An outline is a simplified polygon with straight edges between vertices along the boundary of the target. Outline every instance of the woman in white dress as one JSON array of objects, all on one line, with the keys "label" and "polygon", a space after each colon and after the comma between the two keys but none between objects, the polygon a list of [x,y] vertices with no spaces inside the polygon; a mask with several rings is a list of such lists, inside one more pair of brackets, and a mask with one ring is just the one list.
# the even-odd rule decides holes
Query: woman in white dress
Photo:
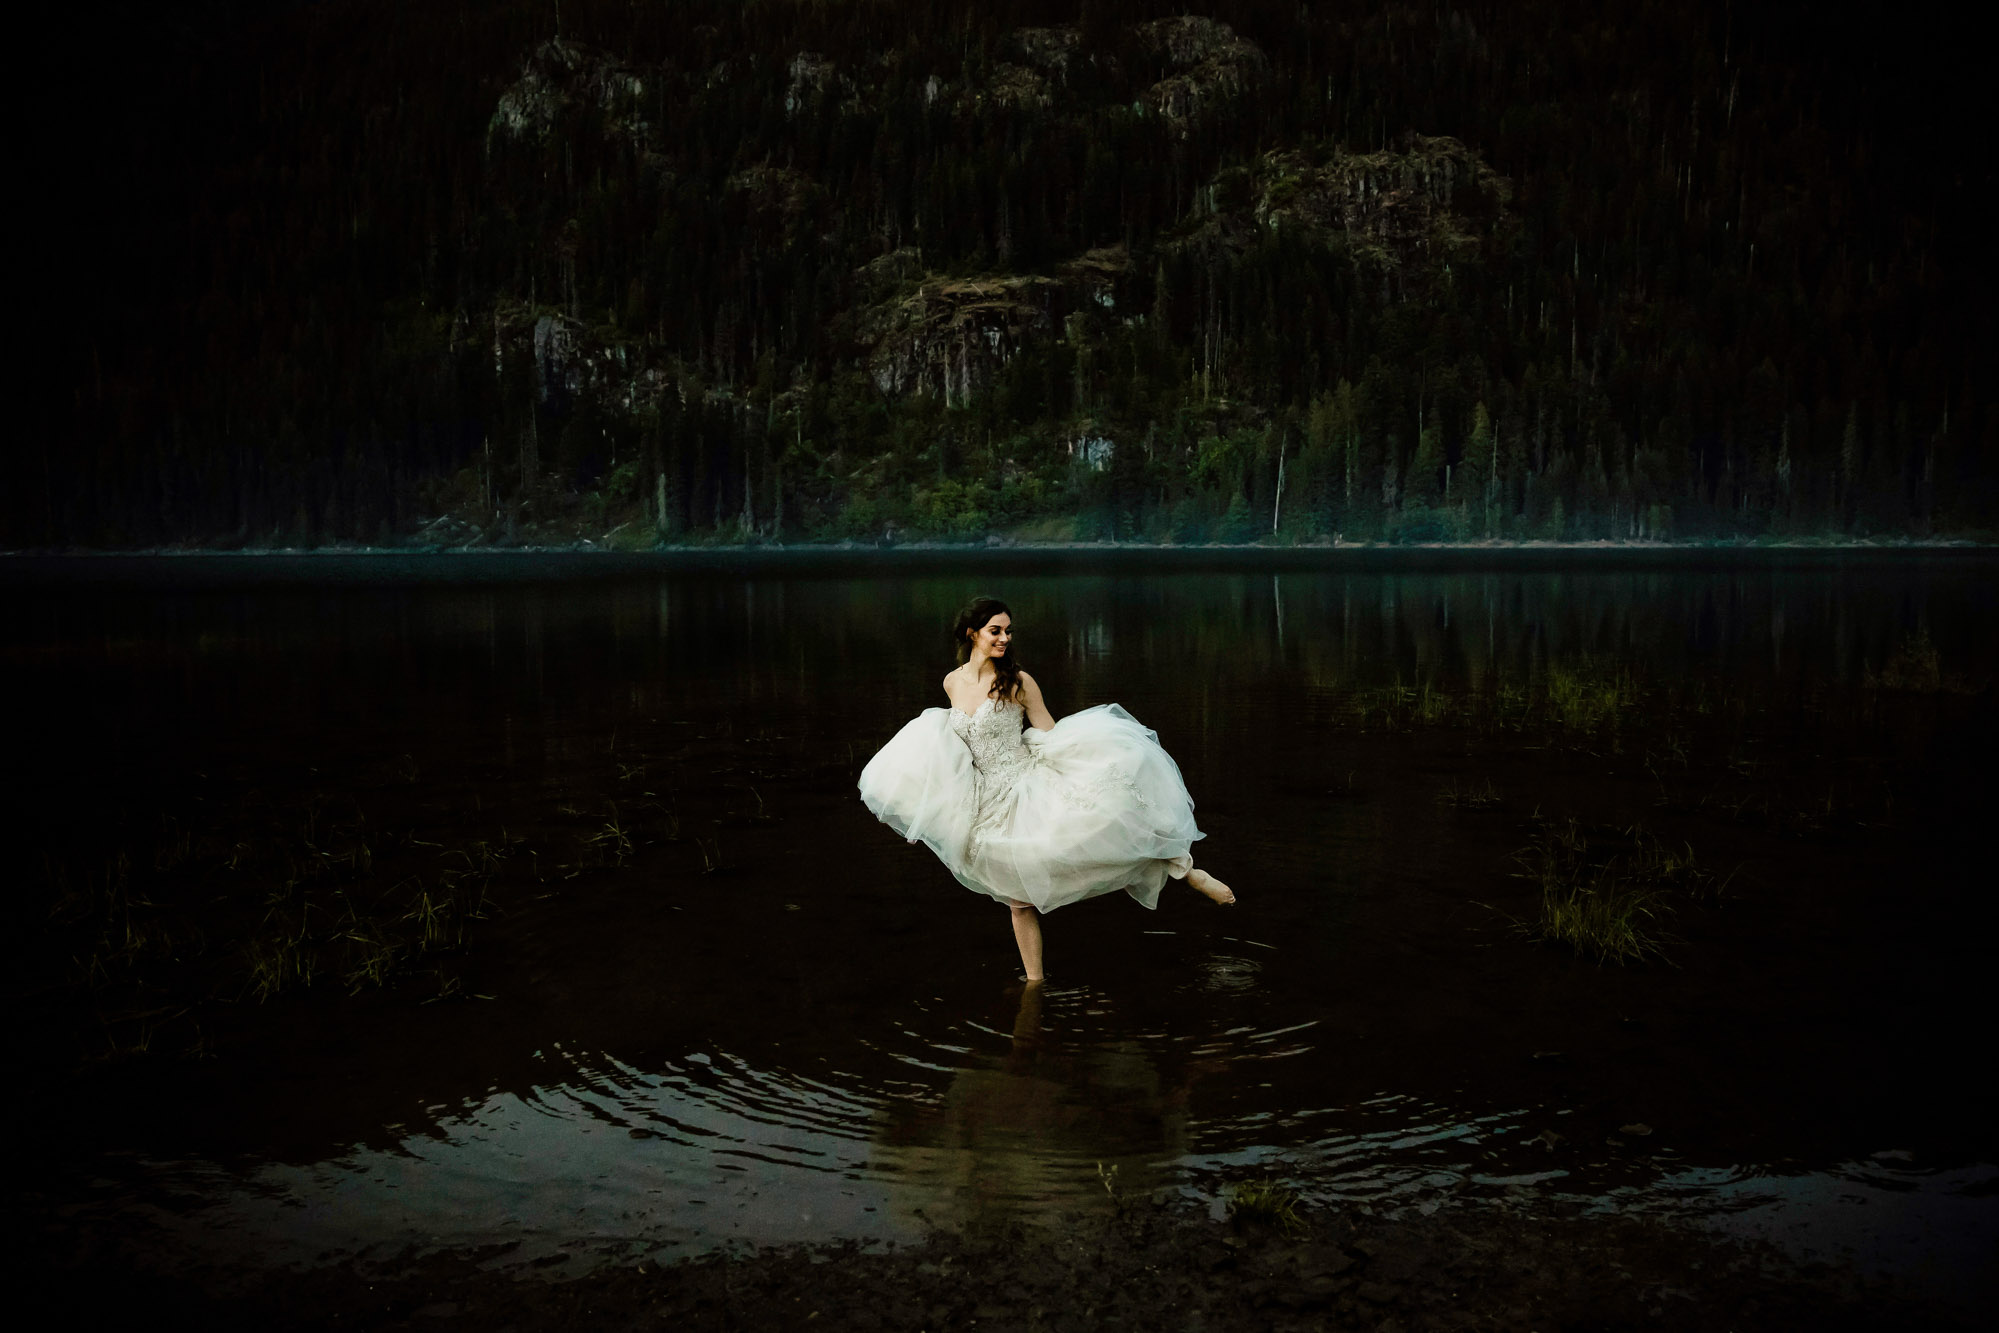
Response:
[{"label": "woman in white dress", "polygon": [[1148,730],[1117,704],[1095,706],[1054,722],[1034,679],[1018,667],[1011,654],[1012,620],[1005,603],[983,596],[966,605],[952,625],[960,666],[942,680],[950,707],[926,709],[877,752],[860,776],[860,794],[871,811],[910,841],[927,844],[962,884],[1008,905],[1027,981],[1044,978],[1040,913],[1120,888],[1152,909],[1167,878],[1180,879],[1219,905],[1236,901],[1227,885],[1192,864],[1190,845],[1201,837],[1179,768]]}]

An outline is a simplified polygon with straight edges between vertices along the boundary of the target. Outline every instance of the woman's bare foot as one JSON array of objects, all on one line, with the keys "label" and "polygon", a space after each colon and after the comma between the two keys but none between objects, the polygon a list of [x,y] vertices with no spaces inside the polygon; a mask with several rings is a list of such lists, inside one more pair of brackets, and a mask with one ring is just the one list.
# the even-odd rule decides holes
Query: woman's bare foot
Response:
[{"label": "woman's bare foot", "polygon": [[1219,905],[1232,905],[1237,901],[1232,890],[1227,885],[1205,870],[1191,869],[1185,877],[1188,885]]}]

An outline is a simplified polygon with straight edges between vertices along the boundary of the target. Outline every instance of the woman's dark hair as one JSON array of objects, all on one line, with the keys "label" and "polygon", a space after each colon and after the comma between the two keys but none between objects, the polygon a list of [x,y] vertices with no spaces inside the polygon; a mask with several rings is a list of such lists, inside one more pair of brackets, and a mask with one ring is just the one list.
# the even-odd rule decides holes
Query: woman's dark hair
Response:
[{"label": "woman's dark hair", "polygon": [[[971,600],[957,614],[953,622],[951,633],[957,660],[962,664],[969,659],[971,635],[980,630],[995,617],[1004,614],[1012,617],[1008,605],[996,598],[981,596]],[[1020,671],[1010,643],[1005,656],[990,659],[995,667],[995,679],[989,693],[997,700],[1025,703],[1019,679]]]}]

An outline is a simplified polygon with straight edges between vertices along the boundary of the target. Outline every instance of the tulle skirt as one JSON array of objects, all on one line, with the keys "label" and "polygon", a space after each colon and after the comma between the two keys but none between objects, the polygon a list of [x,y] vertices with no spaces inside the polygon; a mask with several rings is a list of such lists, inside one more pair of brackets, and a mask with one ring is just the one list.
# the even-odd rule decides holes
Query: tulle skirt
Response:
[{"label": "tulle skirt", "polygon": [[1195,824],[1192,802],[1176,763],[1158,743],[1156,734],[1112,703],[1070,714],[1046,732],[1023,732],[1029,758],[1004,785],[981,780],[966,744],[953,728],[950,709],[929,709],[908,724],[868,763],[860,778],[860,794],[870,810],[911,842],[923,841],[964,886],[1004,902],[1024,902],[1046,911],[1120,888],[1149,909],[1155,906],[1165,880],[1191,870],[1190,844],[1204,836]]}]

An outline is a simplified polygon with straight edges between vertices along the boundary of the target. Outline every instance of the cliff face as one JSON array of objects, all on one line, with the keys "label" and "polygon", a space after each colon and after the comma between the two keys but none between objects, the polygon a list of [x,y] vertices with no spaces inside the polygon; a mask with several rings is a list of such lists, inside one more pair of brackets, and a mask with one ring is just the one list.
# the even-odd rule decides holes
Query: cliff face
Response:
[{"label": "cliff face", "polygon": [[1185,15],[1140,25],[1133,32],[1145,51],[1165,61],[1173,70],[1144,91],[1143,103],[1168,120],[1188,122],[1225,100],[1250,93],[1269,76],[1269,60],[1256,45],[1237,36],[1227,25],[1197,15]]},{"label": "cliff face", "polygon": [[[917,68],[899,51],[845,69],[824,53],[802,49],[772,61],[724,60],[704,69],[640,67],[572,40],[549,40],[530,51],[517,79],[500,94],[488,126],[488,155],[552,156],[583,138],[618,151],[624,178],[601,189],[639,188],[672,195],[675,160],[647,106],[675,102],[682,114],[711,114],[780,71],[785,119],[836,124],[868,120],[917,91],[924,114],[971,126],[976,134],[1009,133],[1009,122],[1060,122],[1083,134],[1104,111],[1109,89],[1130,86],[1138,93],[1119,115],[1164,118],[1181,137],[1208,112],[1247,95],[1269,77],[1269,62],[1259,48],[1213,18],[1183,16],[1135,25],[1123,33],[1128,56],[1088,51],[1074,27],[1019,28],[997,41],[1000,60],[950,74]],[[1097,247],[1034,272],[1009,271],[1005,234],[986,272],[939,271],[891,228],[856,245],[834,182],[769,156],[726,174],[718,192],[732,232],[764,251],[793,247],[864,260],[833,283],[846,304],[821,316],[837,338],[827,349],[833,361],[858,367],[883,396],[929,395],[953,409],[984,395],[1023,348],[1061,341],[1078,310],[1115,311],[1134,266],[1124,245]],[[686,364],[664,324],[633,336],[611,320],[594,326],[576,313],[515,306],[495,314],[501,340],[531,341],[538,402],[547,407],[581,399],[635,423],[656,418],[662,394],[732,397],[733,384],[701,384],[703,366]],[[1367,190],[1407,155],[1380,155],[1345,213],[1379,230],[1384,255],[1391,230],[1383,219],[1413,213],[1396,195],[1385,204]],[[555,298],[567,306],[582,219],[574,214],[554,227],[553,248],[566,264]],[[1211,186],[1188,224],[1191,244],[1237,225],[1213,216]],[[1423,157],[1426,182],[1432,159],[1479,170],[1461,144]],[[1395,238],[1435,221],[1441,235],[1458,236],[1424,210],[1423,223],[1403,222]],[[1283,216],[1305,218],[1316,200],[1298,199]],[[689,258],[705,264],[732,259],[728,248]]]},{"label": "cliff face", "polygon": [[1028,341],[1052,336],[1056,326],[1052,309],[1070,295],[1060,281],[1039,275],[960,279],[926,275],[909,295],[892,295],[867,307],[856,324],[875,386],[886,394],[935,393],[950,407],[954,402],[969,403]]},{"label": "cliff face", "polygon": [[[543,142],[575,130],[579,118],[595,116],[603,134],[643,145],[651,129],[643,113],[648,90],[647,77],[622,62],[573,42],[554,39],[537,46],[527,57],[520,78],[501,94],[488,126],[488,136]],[[663,71],[652,74],[655,94],[662,92],[658,85],[672,82]]]},{"label": "cliff face", "polygon": [[[70,357],[69,434],[6,487],[7,541],[133,543],[226,533],[248,540],[394,539],[476,493],[485,533],[567,503],[645,531],[831,536],[1011,523],[1193,537],[1245,530],[1238,511],[1271,510],[1281,474],[1297,534],[1630,535],[1640,531],[1920,530],[1984,513],[1993,489],[1978,359],[1990,338],[1962,273],[1977,244],[1954,227],[1962,173],[1921,173],[1870,135],[1890,103],[1854,63],[1782,64],[1796,33],[1657,1],[1578,29],[1540,0],[1497,13],[1217,2],[1194,14],[1118,0],[1069,27],[1028,6],[750,6],[706,0],[642,15],[610,0],[565,2],[559,38],[541,10],[335,0],[159,65],[185,129],[130,117],[128,245],[86,273]],[[1470,465],[1492,482],[1471,507],[1450,479]],[[1844,126],[1814,119],[1826,105],[1854,108]]]},{"label": "cliff face", "polygon": [[[573,41],[547,41],[528,55],[519,78],[500,95],[488,129],[503,151],[550,152],[585,137],[620,149],[626,178],[601,188],[644,188],[647,177],[671,182],[673,156],[656,150],[646,99],[703,115],[766,79],[781,83],[784,118],[838,127],[868,120],[915,93],[924,115],[982,136],[1022,136],[1024,126],[1055,124],[1086,137],[1105,119],[1164,121],[1167,139],[1183,139],[1208,116],[1251,96],[1270,78],[1270,61],[1256,45],[1210,17],[1180,16],[1130,26],[1114,52],[1090,51],[1074,27],[1019,28],[997,40],[998,60],[950,75],[915,67],[901,51],[845,68],[820,51],[796,51],[767,64],[726,60],[706,69],[639,68]],[[1149,301],[1127,245],[1100,246],[1027,272],[1011,264],[1010,202],[1002,201],[989,263],[936,268],[891,225],[861,239],[852,235],[854,198],[838,199],[840,183],[784,162],[787,152],[733,170],[720,181],[719,201],[735,238],[749,238],[759,252],[804,250],[864,261],[831,282],[842,306],[821,316],[835,337],[823,350],[834,365],[852,365],[888,399],[924,394],[957,409],[988,393],[1018,355],[1069,340],[1085,346],[1104,325],[1142,323]],[[1194,189],[1190,207],[1160,238],[1160,253],[1234,264],[1277,228],[1361,267],[1422,281],[1488,256],[1507,237],[1509,185],[1455,138],[1406,135],[1396,149],[1356,155],[1331,145],[1267,150],[1245,166],[1227,166]],[[704,368],[685,364],[662,327],[635,337],[559,314],[541,314],[533,327],[534,362],[543,405],[552,383],[634,418],[655,416],[661,393],[684,397]],[[557,230],[557,252],[573,255],[580,219],[571,216]],[[725,248],[695,261],[756,263]]]},{"label": "cliff face", "polygon": [[1205,186],[1198,211],[1168,244],[1173,250],[1242,255],[1262,242],[1262,233],[1280,231],[1304,245],[1336,250],[1357,267],[1431,281],[1452,265],[1499,258],[1517,230],[1509,209],[1512,188],[1463,144],[1453,138],[1408,135],[1401,148],[1358,155],[1336,148],[1270,150],[1245,167],[1228,168]]}]

